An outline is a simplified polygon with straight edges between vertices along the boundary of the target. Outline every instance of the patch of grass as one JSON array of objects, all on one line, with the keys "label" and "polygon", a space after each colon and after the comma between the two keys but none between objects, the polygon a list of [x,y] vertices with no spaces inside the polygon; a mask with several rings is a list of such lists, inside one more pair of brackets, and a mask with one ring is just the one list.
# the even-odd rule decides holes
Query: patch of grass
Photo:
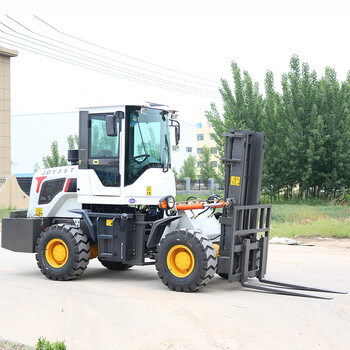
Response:
[{"label": "patch of grass", "polygon": [[[175,198],[176,202],[180,202],[187,201],[185,200],[189,197],[197,197],[201,200],[207,200],[210,195],[211,194],[205,194],[201,195],[195,194],[188,193],[190,194],[184,193],[177,193]],[[219,191],[215,192],[213,192],[219,196],[222,196],[222,193]]]},{"label": "patch of grass", "polygon": [[66,346],[65,346],[64,342],[60,342],[56,341],[57,342],[52,343],[44,338],[45,337],[40,337],[36,345],[36,350],[66,350]]},{"label": "patch of grass", "polygon": [[303,223],[291,222],[280,222],[272,221],[271,226],[270,233],[270,237],[284,237],[291,238],[296,236],[315,237],[322,237],[345,238],[350,238],[350,218],[345,220],[339,220],[332,218],[321,218],[315,221],[307,221]]},{"label": "patch of grass", "polygon": [[181,194],[177,193],[175,198],[176,202],[179,202],[186,201],[186,199],[190,196],[191,196],[190,194],[180,193]]},{"label": "patch of grass", "polygon": [[294,205],[281,204],[276,204],[272,206],[271,219],[276,222],[285,222],[300,223],[304,220],[309,220],[314,221],[322,219],[330,218],[335,219],[342,221],[350,218],[350,207],[346,206],[337,206],[333,205],[325,206]]},{"label": "patch of grass", "polygon": [[6,209],[0,209],[0,218],[7,217],[11,216],[10,215],[10,212],[14,210],[15,209],[8,208],[4,208]]},{"label": "patch of grass", "polygon": [[290,238],[295,236],[316,237],[350,238],[350,209],[348,206],[334,205],[309,205],[303,204],[299,205],[291,204],[276,204],[272,206],[271,222],[272,221],[270,233],[271,237],[277,236]]},{"label": "patch of grass", "polygon": [[[307,200],[302,202],[296,200],[285,203],[272,205],[271,220],[271,227],[270,236],[286,237],[289,238],[297,236],[314,237],[320,236],[321,237],[350,238],[350,206],[342,205],[335,205],[329,202],[325,202],[320,200]],[[183,201],[191,195],[187,194],[180,194],[176,196],[176,201]]]},{"label": "patch of grass", "polygon": [[[273,204],[276,205],[300,205],[321,206],[335,205],[335,201],[329,201],[325,199],[314,198],[314,199],[309,198],[303,199],[296,197],[285,200],[285,199],[281,197],[279,201],[275,200]],[[269,196],[262,194],[261,197],[261,201],[263,204],[267,204],[271,203],[270,198]]]}]

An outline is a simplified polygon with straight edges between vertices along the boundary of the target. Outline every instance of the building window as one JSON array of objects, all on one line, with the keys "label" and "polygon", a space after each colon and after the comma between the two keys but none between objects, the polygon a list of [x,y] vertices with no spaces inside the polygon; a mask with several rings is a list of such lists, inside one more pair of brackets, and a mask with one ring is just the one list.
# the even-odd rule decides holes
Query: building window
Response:
[{"label": "building window", "polygon": [[197,154],[202,154],[202,148],[197,148]]},{"label": "building window", "polygon": [[204,134],[197,134],[197,140],[200,141],[204,140]]},{"label": "building window", "polygon": [[186,152],[188,153],[192,153],[192,147],[186,147]]},{"label": "building window", "polygon": [[210,137],[210,140],[214,140],[214,136],[212,134]]},{"label": "building window", "polygon": [[211,154],[217,154],[217,147],[212,147],[211,150]]},{"label": "building window", "polygon": [[199,161],[197,161],[197,167],[200,168],[201,166],[201,162]]},{"label": "building window", "polygon": [[202,123],[198,122],[197,124],[196,122],[196,128],[201,129],[202,127]]},{"label": "building window", "polygon": [[172,147],[172,151],[178,152],[179,150],[179,146],[177,145],[173,145]]},{"label": "building window", "polygon": [[217,161],[212,161],[212,167],[216,168],[217,166]]}]

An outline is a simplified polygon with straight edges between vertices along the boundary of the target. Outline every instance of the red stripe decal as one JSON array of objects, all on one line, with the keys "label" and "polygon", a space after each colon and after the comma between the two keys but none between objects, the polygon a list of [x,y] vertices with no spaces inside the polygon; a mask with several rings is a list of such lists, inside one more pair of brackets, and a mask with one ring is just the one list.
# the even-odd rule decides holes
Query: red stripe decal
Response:
[{"label": "red stripe decal", "polygon": [[69,186],[71,182],[71,178],[68,178],[66,184],[64,191],[64,192],[68,192]]},{"label": "red stripe decal", "polygon": [[40,186],[42,182],[47,176],[42,176],[40,177],[36,177],[36,179],[38,182],[37,186],[36,193],[39,193]]}]

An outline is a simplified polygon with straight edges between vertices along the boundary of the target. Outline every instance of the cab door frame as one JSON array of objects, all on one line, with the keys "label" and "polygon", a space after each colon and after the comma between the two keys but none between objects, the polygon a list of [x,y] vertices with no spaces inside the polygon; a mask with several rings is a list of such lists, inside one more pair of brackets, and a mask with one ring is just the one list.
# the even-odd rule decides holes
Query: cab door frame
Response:
[{"label": "cab door frame", "polygon": [[[123,172],[122,168],[124,168],[121,161],[122,155],[122,144],[123,140],[121,131],[122,127],[122,120],[118,119],[119,127],[119,135],[113,137],[118,137],[118,156],[108,157],[108,154],[104,157],[91,157],[91,121],[94,116],[101,115],[113,114],[115,111],[100,113],[102,112],[92,113],[90,115],[88,111],[80,111],[79,116],[79,170],[85,170],[83,171],[79,171],[78,184],[78,191],[79,195],[87,196],[121,196],[121,189],[124,185]],[[113,169],[113,165],[119,168],[118,174],[119,178],[119,182],[117,186],[113,185],[104,185],[96,170],[96,167],[109,168]]]}]

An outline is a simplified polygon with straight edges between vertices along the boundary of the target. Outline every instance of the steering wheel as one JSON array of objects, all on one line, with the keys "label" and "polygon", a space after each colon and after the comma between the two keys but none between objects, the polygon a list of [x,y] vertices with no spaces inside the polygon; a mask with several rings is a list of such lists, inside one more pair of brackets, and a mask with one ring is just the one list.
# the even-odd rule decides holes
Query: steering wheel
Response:
[{"label": "steering wheel", "polygon": [[[149,156],[150,158],[150,155],[148,154],[141,154],[143,155],[138,155],[131,158],[130,161],[134,161],[139,164],[140,164],[145,161]],[[141,158],[142,158],[141,160],[137,160]]]}]

